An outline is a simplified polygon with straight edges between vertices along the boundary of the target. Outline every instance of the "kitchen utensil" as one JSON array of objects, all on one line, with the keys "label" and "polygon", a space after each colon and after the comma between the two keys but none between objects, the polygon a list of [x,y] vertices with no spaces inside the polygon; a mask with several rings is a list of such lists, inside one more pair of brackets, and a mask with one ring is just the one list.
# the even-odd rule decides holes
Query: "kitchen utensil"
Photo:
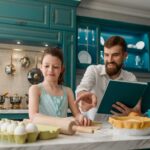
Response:
[{"label": "kitchen utensil", "polygon": [[15,96],[10,96],[10,102],[12,105],[12,109],[16,109],[20,108],[21,100],[22,102],[22,97],[17,94],[13,95]]},{"label": "kitchen utensil", "polygon": [[105,41],[103,37],[101,35],[100,38],[100,42],[102,46],[105,44]]},{"label": "kitchen utensil", "polygon": [[5,93],[1,95],[0,96],[0,104],[3,104],[5,102],[5,98],[8,94],[8,92]]},{"label": "kitchen utensil", "polygon": [[[44,118],[42,121],[41,119],[39,123],[38,121],[34,124],[41,124],[41,121],[43,125],[49,125],[57,127],[61,128],[60,129],[60,133],[68,135],[73,135],[77,132],[76,131],[80,132],[89,133],[94,133],[95,130],[100,129],[100,127],[96,126],[95,127],[91,126],[92,127],[88,126],[90,127],[81,126],[77,126],[74,119],[72,117],[70,118],[55,118],[53,121],[49,122],[45,122]],[[32,122],[28,119],[24,119],[24,122]]]},{"label": "kitchen utensil", "polygon": [[1,95],[0,96],[0,109],[4,109],[4,107],[5,99],[8,94],[8,92],[5,93]]},{"label": "kitchen utensil", "polygon": [[5,73],[8,75],[13,75],[16,70],[15,71],[15,67],[12,62],[12,54],[11,57],[11,63],[5,67]]},{"label": "kitchen utensil", "polygon": [[27,68],[30,66],[30,61],[29,57],[25,56],[20,59],[21,65],[22,67]]},{"label": "kitchen utensil", "polygon": [[27,75],[28,81],[32,84],[37,84],[43,81],[43,75],[40,69],[37,67],[38,63],[38,58],[39,57],[35,58],[36,65],[35,68],[33,68],[29,71]]}]

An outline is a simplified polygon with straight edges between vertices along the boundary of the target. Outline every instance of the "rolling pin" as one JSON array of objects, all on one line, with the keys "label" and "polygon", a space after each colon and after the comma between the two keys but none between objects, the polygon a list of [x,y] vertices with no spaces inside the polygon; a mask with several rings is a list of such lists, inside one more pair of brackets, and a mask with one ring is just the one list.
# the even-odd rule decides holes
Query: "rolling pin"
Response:
[{"label": "rolling pin", "polygon": [[[94,129],[92,128],[88,128],[81,126],[77,126],[74,120],[69,119],[65,118],[59,118],[58,120],[58,118],[50,122],[43,122],[41,123],[41,121],[39,122],[34,123],[36,122],[33,123],[37,124],[35,123],[40,124],[42,124],[54,126],[56,126],[60,128],[60,133],[68,135],[72,135],[76,133],[76,131],[80,132],[89,133],[94,133]],[[24,119],[24,122],[32,122],[28,119]]]}]

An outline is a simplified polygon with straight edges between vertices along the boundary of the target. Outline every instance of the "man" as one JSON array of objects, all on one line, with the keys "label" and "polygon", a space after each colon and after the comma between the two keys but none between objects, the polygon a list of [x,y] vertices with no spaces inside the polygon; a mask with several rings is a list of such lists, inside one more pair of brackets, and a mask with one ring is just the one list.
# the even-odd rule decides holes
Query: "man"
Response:
[{"label": "man", "polygon": [[[126,71],[122,69],[124,60],[126,59],[127,55],[126,46],[127,48],[126,43],[124,39],[122,37],[118,36],[112,36],[105,42],[104,47],[104,65],[90,65],[87,69],[76,91],[77,98],[76,103],[79,103],[80,107],[83,112],[85,112],[89,110],[89,113],[92,109],[90,108],[96,107],[96,111],[99,106],[101,102],[101,100],[107,85],[110,79],[115,80],[124,80],[133,82],[137,80],[136,79],[135,75],[130,72]],[[111,107],[114,107],[117,111],[118,109],[120,113],[114,112],[116,111],[111,111],[112,114],[119,115],[127,115],[132,111],[140,111],[140,100],[137,105],[133,108],[130,108],[119,102],[118,102]]]}]

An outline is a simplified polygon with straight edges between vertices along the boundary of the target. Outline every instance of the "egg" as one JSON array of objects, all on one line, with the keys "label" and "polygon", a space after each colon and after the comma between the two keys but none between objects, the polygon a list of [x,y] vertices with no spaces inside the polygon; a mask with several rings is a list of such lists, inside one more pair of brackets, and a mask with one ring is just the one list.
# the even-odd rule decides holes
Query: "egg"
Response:
[{"label": "egg", "polygon": [[22,144],[26,142],[27,137],[27,133],[25,129],[25,126],[22,124],[20,124],[15,128],[14,133],[14,139],[15,143],[20,144]]},{"label": "egg", "polygon": [[15,128],[17,127],[17,123],[15,122],[13,122],[7,126],[7,133],[12,134],[10,133],[14,133]]},{"label": "egg", "polygon": [[135,116],[139,116],[141,115],[137,112],[130,112],[128,116],[132,117]]},{"label": "egg", "polygon": [[26,126],[26,130],[28,134],[27,141],[27,142],[31,142],[29,143],[34,142],[37,140],[38,134],[38,129],[36,125],[32,123],[28,123]]},{"label": "egg", "polygon": [[28,123],[26,126],[26,130],[28,133],[37,132],[38,132],[38,129],[36,125],[32,123]]},{"label": "egg", "polygon": [[19,125],[15,128],[14,133],[16,135],[22,135],[26,134],[25,126],[20,124],[21,125]]}]

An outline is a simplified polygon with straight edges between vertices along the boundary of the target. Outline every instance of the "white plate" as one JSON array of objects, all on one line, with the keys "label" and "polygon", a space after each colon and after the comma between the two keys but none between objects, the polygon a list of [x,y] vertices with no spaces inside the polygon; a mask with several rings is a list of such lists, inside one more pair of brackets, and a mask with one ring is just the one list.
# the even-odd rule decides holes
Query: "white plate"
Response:
[{"label": "white plate", "polygon": [[143,41],[140,41],[136,43],[136,48],[142,50],[144,48],[145,44]]},{"label": "white plate", "polygon": [[87,51],[83,50],[78,53],[78,58],[80,63],[91,64],[92,60],[91,56]]},{"label": "white plate", "polygon": [[100,37],[100,41],[101,45],[104,45],[105,43],[105,41],[103,37],[101,35]]},{"label": "white plate", "polygon": [[133,136],[137,136],[150,135],[150,128],[140,129],[131,129],[121,128],[117,128],[113,127],[113,134],[118,135],[122,135]]}]

